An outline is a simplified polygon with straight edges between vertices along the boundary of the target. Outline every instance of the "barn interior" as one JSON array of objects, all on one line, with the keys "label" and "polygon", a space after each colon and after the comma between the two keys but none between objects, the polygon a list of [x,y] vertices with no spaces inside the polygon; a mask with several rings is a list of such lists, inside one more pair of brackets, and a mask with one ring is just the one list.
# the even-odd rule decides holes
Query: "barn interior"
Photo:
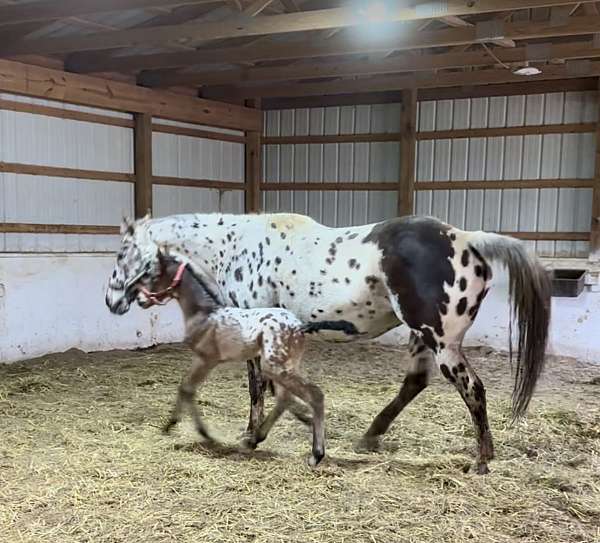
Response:
[{"label": "barn interior", "polygon": [[[7,541],[404,541],[600,541],[600,364],[600,280],[600,1],[541,0],[0,0],[0,363],[0,510],[0,531]],[[199,444],[190,423],[173,438],[159,436],[159,419],[165,415],[190,355],[180,345],[183,321],[175,304],[114,316],[104,306],[104,292],[120,241],[122,216],[143,217],[149,209],[154,218],[180,213],[300,213],[332,227],[373,223],[410,214],[435,216],[461,229],[496,232],[518,238],[543,262],[554,280],[548,366],[526,421],[510,424],[510,313],[507,275],[495,269],[494,286],[466,340],[471,358],[487,386],[497,453],[490,476],[478,477],[467,468],[472,455],[472,425],[458,394],[439,379],[397,420],[381,454],[358,453],[352,446],[379,408],[396,393],[405,367],[407,331],[399,327],[371,344],[310,348],[305,370],[323,386],[327,396],[329,456],[321,470],[311,471],[301,462],[308,433],[287,417],[254,456],[232,447],[246,423],[248,396],[245,366],[223,369],[203,389],[200,406],[228,444],[215,450]]]}]

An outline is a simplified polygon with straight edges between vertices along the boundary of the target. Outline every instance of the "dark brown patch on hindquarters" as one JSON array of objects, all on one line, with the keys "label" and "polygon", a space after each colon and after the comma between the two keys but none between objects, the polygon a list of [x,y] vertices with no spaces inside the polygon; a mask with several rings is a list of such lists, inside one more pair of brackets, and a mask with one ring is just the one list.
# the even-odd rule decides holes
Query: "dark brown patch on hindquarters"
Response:
[{"label": "dark brown patch on hindquarters", "polygon": [[427,346],[435,350],[438,346],[429,327],[439,336],[444,336],[440,314],[444,304],[448,304],[449,298],[444,289],[444,284],[453,285],[455,280],[455,272],[450,261],[454,255],[454,249],[447,233],[450,227],[444,223],[431,218],[411,217],[403,217],[384,222],[375,226],[367,237],[363,238],[363,243],[375,243],[383,253],[382,268],[387,278],[387,283],[396,296],[400,306],[404,322],[412,329],[421,331]]}]

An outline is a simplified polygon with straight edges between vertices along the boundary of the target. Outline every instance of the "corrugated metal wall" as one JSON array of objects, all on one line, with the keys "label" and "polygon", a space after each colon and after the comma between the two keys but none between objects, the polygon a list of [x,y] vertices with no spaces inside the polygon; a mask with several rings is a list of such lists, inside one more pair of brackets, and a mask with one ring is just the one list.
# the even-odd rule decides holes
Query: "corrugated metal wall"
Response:
[{"label": "corrugated metal wall", "polygon": [[[576,178],[592,178],[594,174],[595,134],[553,134],[500,137],[418,141],[416,157],[416,181],[447,181]],[[423,215],[433,215],[462,228],[473,230],[536,232],[589,231],[591,218],[591,189],[540,189],[420,191],[415,194],[415,213]],[[420,102],[418,114],[419,132],[439,130],[595,122],[598,116],[596,94],[592,92],[570,92],[533,95]],[[266,182],[398,182],[400,158],[398,142],[325,144],[265,145],[263,153],[264,178]],[[400,128],[400,104],[381,105],[316,108],[265,112],[265,136],[279,136],[397,132]],[[293,211],[307,214],[328,225],[339,226],[379,221],[396,215],[397,195],[393,192],[338,192],[275,191],[263,193],[263,206],[266,211]],[[527,242],[542,255],[563,257],[588,255],[588,242],[556,241]]]},{"label": "corrugated metal wall", "polygon": [[[266,182],[398,182],[400,161],[399,143],[377,143],[265,145],[263,149],[263,177]],[[400,128],[400,114],[401,108],[399,104],[384,104],[271,111],[265,112],[265,136],[331,135],[348,134],[398,132]],[[395,216],[397,208],[397,196],[395,192],[377,191],[373,192],[357,191],[348,192],[306,191],[274,191],[263,193],[263,208],[267,211],[291,211],[309,215],[318,221],[331,226],[344,226],[372,222]]]},{"label": "corrugated metal wall", "polygon": [[[594,174],[595,134],[549,134],[520,136],[419,141],[417,146],[416,181],[449,181],[563,178],[592,178]],[[536,189],[421,191],[416,194],[416,213],[436,216],[457,226],[468,230],[511,231],[578,231],[585,232],[590,230],[592,189]],[[419,131],[593,122],[597,119],[597,101],[595,92],[570,92],[516,96],[420,102],[418,124]],[[539,241],[527,243],[541,255],[564,257],[588,255],[588,242]]]},{"label": "corrugated metal wall", "polygon": [[[38,114],[0,110],[0,162],[128,173],[134,173],[133,129],[53,117]],[[118,226],[123,216],[133,216],[134,188],[132,183],[78,179],[6,173],[0,173],[0,222]],[[160,176],[237,181],[244,182],[244,144],[160,133],[153,134],[154,174]],[[156,216],[185,212],[244,212],[244,191],[223,191],[200,188],[156,185],[154,191]],[[0,234],[0,252],[70,252],[111,251],[118,247],[119,235],[30,234]],[[0,93],[0,99],[30,103],[129,119],[131,115]],[[156,123],[176,125],[229,134],[242,134],[238,132],[155,119]]]},{"label": "corrugated metal wall", "polygon": [[[0,161],[27,164],[129,173],[133,173],[133,129],[51,117],[28,113],[0,110]],[[12,222],[87,225],[119,225],[123,214],[131,215],[133,211],[133,184],[129,183],[66,179],[62,178],[5,173],[0,173],[0,222]],[[115,249],[119,236],[42,234],[0,234],[0,251],[27,252],[62,251],[101,251]],[[4,99],[124,118],[131,118],[124,114],[4,94],[0,94],[0,98]]]},{"label": "corrugated metal wall", "polygon": [[[157,176],[212,180],[244,182],[244,144],[155,132],[153,136],[153,173]],[[197,212],[206,213],[211,212],[244,213],[244,191],[230,191],[192,187],[178,187],[163,185],[153,185],[154,216],[162,216],[178,213]],[[243,135],[243,133],[234,131],[157,119],[158,124],[187,127],[228,134]]]}]

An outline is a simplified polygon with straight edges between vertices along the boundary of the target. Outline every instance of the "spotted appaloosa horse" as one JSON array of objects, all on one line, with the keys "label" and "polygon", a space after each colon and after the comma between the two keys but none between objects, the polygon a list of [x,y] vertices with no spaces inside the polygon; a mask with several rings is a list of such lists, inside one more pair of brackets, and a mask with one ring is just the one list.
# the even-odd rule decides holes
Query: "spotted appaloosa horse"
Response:
[{"label": "spotted appaloosa horse", "polygon": [[[373,450],[401,410],[427,386],[432,367],[436,362],[445,378],[456,387],[472,415],[478,446],[477,472],[486,473],[494,451],[488,422],[484,386],[462,352],[462,342],[488,290],[491,273],[489,263],[496,261],[508,267],[511,301],[518,326],[518,350],[513,397],[513,414],[518,417],[526,410],[543,367],[550,314],[550,289],[548,276],[539,261],[527,253],[519,240],[491,233],[462,231],[430,217],[403,217],[372,225],[330,229],[304,216],[292,214],[222,215],[187,214],[126,224],[121,248],[106,294],[106,303],[113,313],[124,314],[136,296],[130,287],[145,274],[156,274],[158,245],[164,245],[187,261],[222,303],[237,307],[280,307],[289,309],[305,322],[340,320],[352,323],[359,337],[373,338],[403,323],[411,329],[410,346],[411,365],[397,396],[378,414],[362,439],[362,446]],[[256,366],[249,363],[252,408],[250,429],[261,416],[263,390]],[[347,341],[348,334],[332,331],[319,333],[325,339]]]}]

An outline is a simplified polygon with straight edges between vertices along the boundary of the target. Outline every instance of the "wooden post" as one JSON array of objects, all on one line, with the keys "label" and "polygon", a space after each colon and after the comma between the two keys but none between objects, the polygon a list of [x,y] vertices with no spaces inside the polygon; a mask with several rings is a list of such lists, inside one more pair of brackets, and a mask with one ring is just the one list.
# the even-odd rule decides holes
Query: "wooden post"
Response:
[{"label": "wooden post", "polygon": [[402,90],[401,130],[400,151],[400,172],[398,196],[398,216],[412,215],[414,206],[415,158],[416,131],[417,91],[416,87]]},{"label": "wooden post", "polygon": [[145,113],[136,113],[134,117],[135,181],[135,214],[136,218],[144,217],[147,213],[152,213],[153,202],[152,199],[152,189],[153,175],[152,168],[153,164],[152,157],[152,115]]},{"label": "wooden post", "polygon": [[595,262],[600,261],[600,79],[598,79],[597,95],[596,100],[599,107],[598,116],[596,124],[596,140],[595,169],[594,184],[592,202],[592,216],[590,238],[590,243],[589,260]]},{"label": "wooden post", "polygon": [[[246,185],[245,200],[245,213],[255,213],[261,211],[261,198],[260,185],[262,174],[262,148],[261,141],[262,135],[260,131],[246,131],[245,156],[245,181]],[[246,107],[251,107],[260,109],[260,99],[246,100]]]}]

